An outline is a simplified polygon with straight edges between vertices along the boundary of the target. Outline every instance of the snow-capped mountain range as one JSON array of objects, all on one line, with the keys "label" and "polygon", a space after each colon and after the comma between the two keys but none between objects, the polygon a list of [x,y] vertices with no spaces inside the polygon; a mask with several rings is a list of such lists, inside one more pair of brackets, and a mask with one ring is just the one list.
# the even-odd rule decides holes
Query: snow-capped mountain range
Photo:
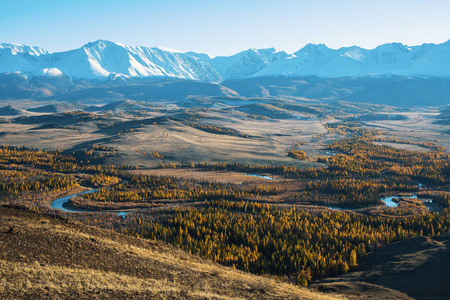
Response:
[{"label": "snow-capped mountain range", "polygon": [[109,41],[100,40],[85,45],[81,48],[65,52],[51,53],[42,48],[13,44],[0,44],[0,74],[6,75],[10,73],[31,77],[35,76],[58,77],[63,76],[73,80],[113,80],[117,78],[143,78],[162,77],[186,79],[215,83],[219,83],[228,79],[241,79],[253,77],[280,76],[316,76],[326,78],[335,78],[353,76],[369,76],[392,75],[419,77],[450,77],[450,41],[442,44],[426,44],[411,47],[398,43],[385,44],[370,50],[355,46],[336,49],[331,49],[324,45],[309,44],[292,54],[273,48],[265,49],[250,49],[231,56],[222,56],[214,57],[206,54],[190,52],[184,53],[178,51],[157,47],[152,48],[127,46]]}]

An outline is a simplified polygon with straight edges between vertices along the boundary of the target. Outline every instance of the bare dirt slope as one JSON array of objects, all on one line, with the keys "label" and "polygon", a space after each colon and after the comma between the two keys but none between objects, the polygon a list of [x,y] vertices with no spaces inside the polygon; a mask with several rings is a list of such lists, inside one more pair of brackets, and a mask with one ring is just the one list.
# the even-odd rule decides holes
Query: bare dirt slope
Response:
[{"label": "bare dirt slope", "polygon": [[340,277],[328,279],[317,285],[318,289],[353,294],[356,298],[358,290],[365,291],[366,296],[371,293],[379,292],[386,288],[397,290],[405,294],[414,299],[450,299],[450,233],[430,237],[417,237],[408,239],[388,245],[362,259],[360,263],[360,271],[349,273]]},{"label": "bare dirt slope", "polygon": [[320,294],[288,284],[238,271],[209,262],[174,248],[162,242],[155,242],[131,237],[83,225],[56,216],[3,206],[0,210],[0,299],[188,299],[337,299],[333,296]]}]

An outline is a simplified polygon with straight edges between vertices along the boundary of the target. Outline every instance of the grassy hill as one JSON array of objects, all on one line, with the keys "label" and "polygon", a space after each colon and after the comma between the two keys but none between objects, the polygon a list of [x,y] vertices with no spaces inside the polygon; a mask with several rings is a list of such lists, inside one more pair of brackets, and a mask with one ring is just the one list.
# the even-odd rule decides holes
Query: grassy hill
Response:
[{"label": "grassy hill", "polygon": [[344,293],[354,295],[358,292],[363,293],[365,298],[371,295],[375,298],[384,298],[387,289],[395,290],[404,294],[398,293],[395,299],[450,299],[450,286],[448,282],[450,275],[450,233],[430,237],[422,236],[407,239],[385,246],[360,260],[360,269],[356,272],[351,272],[335,278],[330,278],[317,285],[322,290]]},{"label": "grassy hill", "polygon": [[267,278],[256,276],[212,263],[172,247],[164,243],[135,238],[87,226],[55,216],[30,211],[20,208],[2,206],[0,212],[0,299],[7,299],[173,299],[337,299],[332,296],[320,294],[292,285]]}]

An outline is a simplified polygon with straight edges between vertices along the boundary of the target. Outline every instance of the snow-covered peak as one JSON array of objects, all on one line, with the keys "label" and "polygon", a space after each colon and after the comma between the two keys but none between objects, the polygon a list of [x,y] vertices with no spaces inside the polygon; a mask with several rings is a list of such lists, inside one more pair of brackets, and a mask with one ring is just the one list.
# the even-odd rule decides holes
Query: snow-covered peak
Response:
[{"label": "snow-covered peak", "polygon": [[387,43],[389,44],[384,44],[377,47],[372,51],[389,52],[402,52],[404,53],[412,50],[412,49],[405,45],[401,43]]},{"label": "snow-covered peak", "polygon": [[366,54],[367,50],[359,47],[357,46],[352,46],[350,47],[340,48],[339,51],[341,54],[339,54],[343,57],[347,57],[354,60],[360,61],[364,59]]},{"label": "snow-covered peak", "polygon": [[32,60],[28,57],[21,57],[18,50],[4,54],[0,50],[0,73],[19,70],[37,76],[48,75],[53,76],[60,75],[57,70],[73,80],[105,80],[119,77],[126,78],[168,77],[188,79],[211,82],[219,82],[223,79],[209,64],[197,58],[177,51],[159,47],[151,48],[138,46],[136,47],[126,46],[122,44],[104,40],[87,43],[81,48],[70,51],[41,55]]},{"label": "snow-covered peak", "polygon": [[[247,52],[251,51],[259,55],[265,54],[265,55],[278,53],[281,52],[285,52],[279,49],[274,47],[269,47],[271,48],[261,48],[263,49],[252,48],[248,49]],[[240,53],[243,53],[247,51],[244,51]]]},{"label": "snow-covered peak", "polygon": [[322,44],[311,44],[311,43],[306,45],[298,51],[294,53],[294,55],[299,56],[306,55],[310,56],[321,55],[325,55],[330,52],[335,51],[334,50],[327,47],[326,45]]},{"label": "snow-covered peak", "polygon": [[124,45],[122,44],[106,40],[103,40],[101,39],[93,42],[89,42],[82,47],[83,48],[105,48],[109,46],[119,46],[124,47]]},{"label": "snow-covered peak", "polygon": [[97,40],[74,50],[56,53],[51,53],[41,48],[15,44],[0,44],[0,73],[8,73],[19,72],[28,76],[66,76],[73,80],[105,80],[119,78],[138,78],[161,77],[179,78],[210,82],[220,82],[226,79],[238,79],[261,76],[316,76],[330,78],[351,76],[384,75],[419,76],[450,77],[450,40],[441,44],[425,44],[418,46],[409,46],[399,43],[392,43],[381,45],[373,49],[366,49],[355,46],[332,49],[323,44],[308,44],[293,54],[289,54],[276,48],[257,49],[253,48],[243,51],[231,56],[222,56],[214,57],[207,54],[191,52],[183,53],[178,51],[160,47],[129,46],[105,40]]},{"label": "snow-covered peak", "polygon": [[176,50],[169,48],[158,46],[157,46],[152,49],[155,49],[166,52],[179,53],[183,53],[182,51]]},{"label": "snow-covered peak", "polygon": [[289,56],[286,52],[274,48],[260,49],[256,49],[252,48],[241,52],[232,56],[222,56],[216,57],[211,60],[211,64],[221,75],[225,79],[234,79],[248,77],[260,71],[277,60],[285,58]]},{"label": "snow-covered peak", "polygon": [[205,53],[200,53],[189,51],[191,52],[186,52],[185,54],[199,59],[209,64],[214,57],[215,56]]},{"label": "snow-covered peak", "polygon": [[252,76],[277,76],[281,75],[290,76],[301,76],[338,77],[369,75],[387,75],[420,76],[450,77],[450,41],[445,43],[437,45],[431,44],[426,44],[419,46],[410,47],[400,43],[391,43],[382,45],[370,50],[355,46],[342,48],[334,50],[322,44],[309,44],[298,51],[294,53],[294,57],[278,60]]},{"label": "snow-covered peak", "polygon": [[12,55],[23,54],[36,56],[48,54],[50,53],[46,50],[42,48],[33,46],[29,46],[20,44],[8,43],[0,43],[0,49],[3,50],[10,50]]},{"label": "snow-covered peak", "polygon": [[284,51],[276,47],[271,47],[269,48],[263,49],[261,50],[266,50],[271,52],[273,53],[284,52]]}]

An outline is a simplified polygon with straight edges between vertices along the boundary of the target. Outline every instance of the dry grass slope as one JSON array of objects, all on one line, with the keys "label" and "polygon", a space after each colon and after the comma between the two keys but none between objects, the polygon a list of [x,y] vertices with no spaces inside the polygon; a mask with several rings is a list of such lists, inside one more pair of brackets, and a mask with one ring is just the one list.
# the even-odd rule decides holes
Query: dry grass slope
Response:
[{"label": "dry grass slope", "polygon": [[320,294],[292,285],[267,278],[252,275],[212,263],[174,248],[164,243],[142,240],[87,226],[55,216],[31,212],[20,208],[0,207],[0,299],[7,299],[179,299],[337,299],[332,296]]},{"label": "dry grass slope", "polygon": [[320,289],[353,295],[348,298],[361,299],[355,296],[359,292],[364,294],[363,299],[368,299],[371,294],[375,299],[384,298],[388,294],[396,299],[450,299],[450,286],[448,282],[450,275],[450,232],[432,237],[419,236],[390,244],[374,252],[361,260],[359,271],[345,274],[339,277],[326,279],[316,287]]}]

